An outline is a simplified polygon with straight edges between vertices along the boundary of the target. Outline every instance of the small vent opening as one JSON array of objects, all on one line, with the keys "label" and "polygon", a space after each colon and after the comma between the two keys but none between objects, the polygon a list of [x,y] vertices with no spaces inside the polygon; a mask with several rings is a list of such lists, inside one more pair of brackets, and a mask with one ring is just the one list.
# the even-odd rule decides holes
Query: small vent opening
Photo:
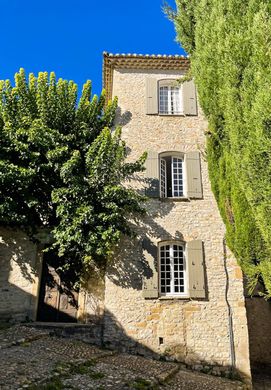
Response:
[{"label": "small vent opening", "polygon": [[159,337],[159,345],[165,344],[164,343],[164,338],[163,337]]}]

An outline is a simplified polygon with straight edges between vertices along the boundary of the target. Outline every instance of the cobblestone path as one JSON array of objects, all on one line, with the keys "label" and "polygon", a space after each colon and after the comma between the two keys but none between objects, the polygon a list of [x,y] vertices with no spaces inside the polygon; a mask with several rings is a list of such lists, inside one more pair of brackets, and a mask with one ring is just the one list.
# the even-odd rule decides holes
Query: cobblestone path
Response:
[{"label": "cobblestone path", "polygon": [[180,364],[157,361],[142,357],[123,354],[117,354],[79,341],[54,337],[43,331],[23,326],[16,326],[4,331],[0,331],[0,390],[27,389],[34,390],[63,390],[67,389],[82,390],[90,389],[101,390],[105,389],[122,390],[156,390],[160,389],[171,390],[233,390],[244,389],[241,383],[180,369]]}]

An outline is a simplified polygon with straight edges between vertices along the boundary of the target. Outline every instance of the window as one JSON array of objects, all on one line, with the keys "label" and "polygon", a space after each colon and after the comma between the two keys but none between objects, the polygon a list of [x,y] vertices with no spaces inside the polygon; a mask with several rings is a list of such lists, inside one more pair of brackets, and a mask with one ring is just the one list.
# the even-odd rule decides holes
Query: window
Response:
[{"label": "window", "polygon": [[144,259],[149,265],[151,272],[147,275],[143,275],[142,280],[142,290],[144,299],[156,299],[165,297],[180,298],[206,298],[205,275],[203,249],[203,242],[200,240],[193,240],[185,243],[177,240],[161,241],[158,243],[147,238],[143,238],[142,246]]},{"label": "window", "polygon": [[170,115],[174,114],[178,114],[180,115],[184,113],[183,110],[183,103],[182,90],[181,86],[167,85],[161,85],[161,81],[159,84],[159,113],[162,114],[166,114]]},{"label": "window", "polygon": [[201,177],[200,154],[198,151],[184,153],[177,151],[171,151],[159,153],[155,151],[148,150],[148,156],[145,165],[146,169],[145,174],[146,183],[145,192],[147,196],[155,198],[190,199],[202,199],[203,195]]},{"label": "window", "polygon": [[177,243],[160,243],[159,248],[160,262],[159,260],[160,273],[159,271],[160,279],[160,295],[175,295],[182,296],[187,294],[186,270],[185,255],[184,245],[176,242]]},{"label": "window", "polygon": [[147,115],[180,115],[191,116],[197,115],[197,102],[195,86],[193,80],[183,82],[182,84],[178,83],[178,77],[175,79],[164,79],[160,80],[149,76],[146,80],[145,111]]},{"label": "window", "polygon": [[160,194],[161,198],[174,197],[172,198],[185,197],[184,178],[185,173],[184,166],[184,158],[179,154],[169,155],[164,153],[160,155]]}]

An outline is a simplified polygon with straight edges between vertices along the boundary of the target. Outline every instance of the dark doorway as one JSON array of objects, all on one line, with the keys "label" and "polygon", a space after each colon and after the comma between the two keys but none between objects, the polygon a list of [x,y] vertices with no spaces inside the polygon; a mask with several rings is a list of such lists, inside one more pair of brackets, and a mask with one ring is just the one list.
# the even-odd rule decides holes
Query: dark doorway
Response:
[{"label": "dark doorway", "polygon": [[77,322],[78,298],[78,292],[73,287],[73,281],[72,272],[63,274],[58,269],[60,262],[59,256],[53,252],[45,252],[43,258],[43,263],[39,299],[37,318],[37,321],[54,322]]}]

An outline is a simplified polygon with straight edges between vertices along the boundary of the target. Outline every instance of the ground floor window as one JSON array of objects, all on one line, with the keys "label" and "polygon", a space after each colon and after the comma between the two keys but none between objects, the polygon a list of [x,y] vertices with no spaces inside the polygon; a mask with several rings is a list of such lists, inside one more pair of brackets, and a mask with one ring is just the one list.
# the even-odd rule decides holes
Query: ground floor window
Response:
[{"label": "ground floor window", "polygon": [[160,268],[159,272],[160,280],[160,295],[187,295],[186,269],[184,245],[179,243],[161,243],[159,247],[160,261]]}]

